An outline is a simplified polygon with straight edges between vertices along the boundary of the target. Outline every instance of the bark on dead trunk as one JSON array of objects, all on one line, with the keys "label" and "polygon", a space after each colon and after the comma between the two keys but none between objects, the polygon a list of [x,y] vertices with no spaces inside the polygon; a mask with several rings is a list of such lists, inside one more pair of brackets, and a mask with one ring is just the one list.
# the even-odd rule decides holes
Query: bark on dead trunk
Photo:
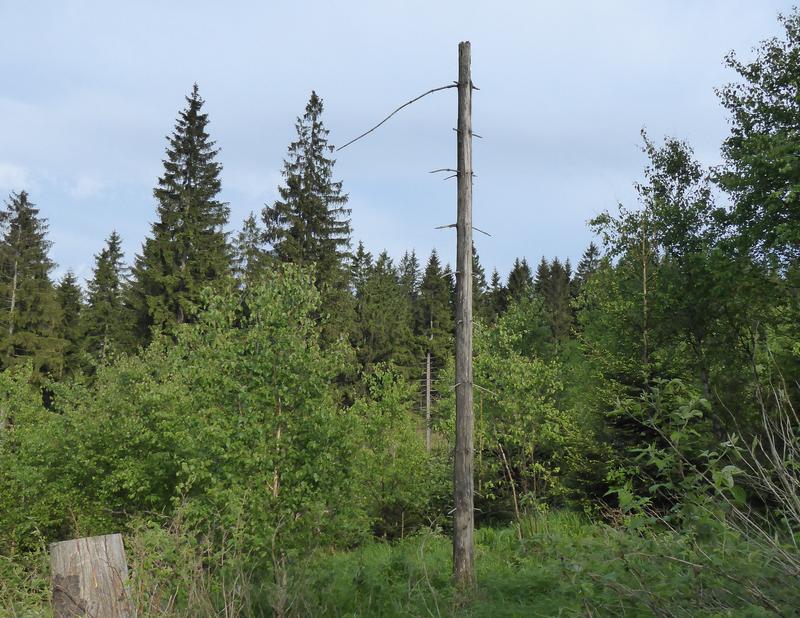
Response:
[{"label": "bark on dead trunk", "polygon": [[65,541],[51,544],[51,576],[54,618],[71,618],[79,616],[111,618],[132,618],[134,613],[126,586],[128,571],[122,537],[119,533]]}]

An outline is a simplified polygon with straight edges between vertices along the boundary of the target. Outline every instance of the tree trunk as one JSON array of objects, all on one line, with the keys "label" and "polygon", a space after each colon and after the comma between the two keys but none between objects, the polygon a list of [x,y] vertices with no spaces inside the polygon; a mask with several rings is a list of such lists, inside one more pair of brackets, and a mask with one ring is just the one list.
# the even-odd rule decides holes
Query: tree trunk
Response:
[{"label": "tree trunk", "polygon": [[123,542],[120,533],[65,541],[51,544],[51,574],[54,618],[70,618],[80,616],[110,618],[132,618],[134,614],[126,587],[128,572]]},{"label": "tree trunk", "polygon": [[12,280],[10,305],[9,316],[9,321],[8,332],[10,338],[13,335],[14,329],[14,314],[16,302],[16,298],[18,275],[18,260],[15,260],[14,263]]},{"label": "tree trunk", "polygon": [[426,451],[429,455],[431,451],[431,356],[430,351],[427,353],[426,372],[426,412],[425,416],[426,422]]},{"label": "tree trunk", "polygon": [[472,85],[471,76],[471,50],[469,42],[461,42],[459,48],[457,155],[457,193],[456,330],[456,427],[454,479],[453,559],[455,582],[461,587],[470,588],[475,584],[473,539],[474,525],[474,454],[473,435],[474,427],[473,404],[472,329],[472,145],[471,104]]}]

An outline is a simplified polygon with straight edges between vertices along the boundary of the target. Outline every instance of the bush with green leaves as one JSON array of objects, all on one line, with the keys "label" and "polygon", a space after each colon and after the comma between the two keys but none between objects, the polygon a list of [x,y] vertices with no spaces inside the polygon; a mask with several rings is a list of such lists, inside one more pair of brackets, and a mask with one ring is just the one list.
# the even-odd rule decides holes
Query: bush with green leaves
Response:
[{"label": "bush with green leaves", "polygon": [[388,538],[402,537],[420,527],[442,519],[445,512],[444,505],[450,501],[451,473],[447,457],[442,457],[440,452],[427,453],[420,417],[414,413],[416,393],[413,385],[407,381],[396,371],[384,366],[364,378],[367,385],[368,395],[355,403],[351,410],[357,420],[358,438],[361,447],[356,458],[356,484],[363,493],[375,535]]},{"label": "bush with green leaves", "polygon": [[187,516],[198,523],[214,518],[224,525],[245,513],[248,544],[258,556],[271,554],[273,537],[276,533],[289,547],[354,543],[369,529],[365,504],[353,482],[358,433],[353,412],[339,406],[333,380],[350,361],[345,347],[320,349],[318,323],[312,318],[320,300],[309,276],[287,266],[240,294],[236,290],[206,295],[206,308],[197,323],[177,328],[174,337],[160,336],[142,354],[99,368],[92,385],[62,384],[55,388],[53,409],[46,409],[20,372],[4,374],[4,413],[10,428],[3,432],[0,453],[4,471],[0,494],[4,510],[0,532],[4,545],[32,545],[37,531],[50,541],[70,534],[103,532],[122,526],[133,514],[170,513],[178,504],[190,504]]},{"label": "bush with green leaves", "polygon": [[[475,336],[474,383],[476,497],[483,517],[487,519],[517,517],[527,508],[564,503],[570,492],[566,480],[587,466],[586,455],[596,444],[590,427],[581,427],[576,411],[562,409],[557,404],[558,395],[562,389],[560,365],[557,360],[545,361],[524,340],[530,333],[519,325],[531,322],[518,312],[512,312],[508,319],[504,315],[492,328],[476,323]],[[447,393],[438,404],[437,428],[451,443],[454,432],[455,404],[452,363],[443,374],[440,392]]]}]

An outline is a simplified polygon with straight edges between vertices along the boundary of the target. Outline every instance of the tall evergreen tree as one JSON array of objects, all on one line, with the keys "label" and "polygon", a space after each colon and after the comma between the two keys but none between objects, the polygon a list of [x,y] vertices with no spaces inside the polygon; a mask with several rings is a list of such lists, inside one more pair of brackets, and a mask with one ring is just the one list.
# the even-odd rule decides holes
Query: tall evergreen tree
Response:
[{"label": "tall evergreen tree", "polygon": [[406,293],[412,301],[412,303],[416,303],[419,294],[420,278],[420,271],[419,262],[413,249],[410,253],[406,252],[400,261],[399,270],[400,283]]},{"label": "tall evergreen tree", "polygon": [[264,247],[264,232],[260,228],[253,212],[244,221],[242,228],[235,237],[233,244],[233,272],[241,286],[245,287],[256,278],[261,270],[266,267],[267,253]]},{"label": "tall evergreen tree", "polygon": [[106,241],[106,246],[96,255],[92,278],[88,283],[87,305],[82,315],[83,347],[92,356],[104,361],[113,353],[125,349],[129,343],[126,311],[123,303],[124,287],[124,269],[121,239],[116,231],[113,231]]},{"label": "tall evergreen tree", "polygon": [[29,199],[26,191],[10,194],[4,211],[0,212],[0,228],[2,235],[0,242],[0,326],[0,358],[4,368],[31,357],[35,367],[42,372],[57,371],[60,367],[63,342],[57,335],[57,329],[61,319],[59,308],[49,274],[54,266],[48,255],[51,244],[47,239],[48,222],[39,216],[39,211]]},{"label": "tall evergreen tree", "polygon": [[434,248],[429,258],[420,286],[419,298],[417,304],[416,331],[421,340],[426,342],[426,350],[431,351],[435,366],[439,368],[450,354],[454,315],[452,301],[452,274],[448,272],[450,266],[443,268],[440,263],[438,254]]},{"label": "tall evergreen tree", "polygon": [[60,310],[60,321],[56,330],[57,335],[64,341],[62,360],[58,373],[59,378],[72,374],[79,369],[83,335],[81,327],[81,316],[83,308],[83,293],[75,275],[70,269],[56,286],[56,297]]},{"label": "tall evergreen tree", "polygon": [[348,198],[342,191],[342,182],[333,180],[334,159],[330,157],[335,148],[328,144],[328,131],[322,123],[323,101],[313,90],[303,116],[296,120],[297,139],[289,145],[287,157],[284,161],[283,175],[285,186],[279,187],[280,200],[262,210],[262,217],[266,227],[265,237],[274,256],[280,260],[314,268],[318,287],[323,296],[323,309],[329,313],[331,319],[326,326],[326,339],[334,338],[348,329],[352,311],[352,299],[349,293],[348,270],[345,265],[350,255],[350,209],[346,207]]},{"label": "tall evergreen tree", "polygon": [[556,342],[563,342],[569,337],[572,323],[572,312],[570,304],[571,297],[570,288],[570,280],[571,268],[568,261],[563,265],[558,258],[554,258],[549,267],[549,276],[542,290],[545,304],[548,314],[553,337]]},{"label": "tall evergreen tree", "polygon": [[413,309],[411,299],[401,285],[398,272],[385,250],[378,257],[373,268],[371,268],[361,289],[358,307],[357,324],[354,328],[353,338],[359,360],[363,368],[367,370],[382,362],[392,362],[408,374],[415,370],[415,353]]},{"label": "tall evergreen tree", "polygon": [[525,258],[522,259],[516,258],[508,277],[507,284],[507,290],[508,296],[511,301],[517,301],[525,297],[529,297],[533,289],[533,280],[530,268]]},{"label": "tall evergreen tree", "polygon": [[578,265],[573,282],[573,288],[576,295],[585,284],[589,278],[600,266],[600,251],[596,244],[592,241],[584,252]]},{"label": "tall evergreen tree", "polygon": [[480,317],[484,317],[484,312],[483,308],[484,300],[484,296],[487,290],[487,284],[484,267],[481,264],[474,242],[472,248],[473,301],[473,310],[474,314]]},{"label": "tall evergreen tree", "polygon": [[491,323],[495,322],[498,317],[504,313],[507,307],[507,291],[503,283],[500,275],[495,267],[492,273],[487,294],[486,293],[487,302],[485,303],[486,309],[486,318]]},{"label": "tall evergreen tree", "polygon": [[227,203],[219,201],[221,164],[216,161],[218,150],[207,132],[208,114],[202,112],[204,102],[196,84],[186,99],[187,107],[180,112],[173,132],[168,141],[163,173],[154,192],[157,203],[158,220],[152,225],[152,236],[145,241],[141,255],[136,258],[129,302],[134,312],[138,339],[147,341],[150,326],[168,327],[192,320],[203,288],[230,273],[231,253],[223,227],[228,222],[229,210]]},{"label": "tall evergreen tree", "polygon": [[350,275],[356,299],[363,293],[364,286],[374,266],[372,254],[365,249],[363,242],[360,241],[356,251],[351,262],[350,268],[351,272]]}]

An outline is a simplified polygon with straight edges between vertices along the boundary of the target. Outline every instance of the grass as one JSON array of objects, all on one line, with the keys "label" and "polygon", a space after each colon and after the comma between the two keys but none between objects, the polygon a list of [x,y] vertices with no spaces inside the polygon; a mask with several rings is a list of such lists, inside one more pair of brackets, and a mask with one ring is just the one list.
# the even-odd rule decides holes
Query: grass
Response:
[{"label": "grass", "polygon": [[[158,557],[129,552],[133,572],[148,579],[150,590],[162,589],[168,597],[196,598],[193,607],[160,604],[149,598],[146,610],[140,605],[140,616],[432,616],[510,617],[517,616],[683,616],[690,617],[799,615],[800,595],[796,574],[786,574],[770,557],[768,551],[726,527],[706,532],[702,542],[696,536],[649,528],[638,531],[616,529],[600,523],[592,523],[574,512],[552,512],[523,520],[519,526],[476,530],[477,588],[467,597],[454,588],[451,581],[451,543],[441,532],[426,530],[395,543],[375,541],[348,552],[318,552],[294,559],[277,578],[272,565],[247,565],[249,589],[235,597],[236,603],[213,596],[213,576],[184,552],[172,567],[157,572],[145,566],[160,562]],[[25,575],[20,568],[7,564],[3,574],[36,583],[28,596],[19,594],[10,583],[0,584],[0,614],[11,616],[49,615],[41,594],[41,576]],[[195,590],[194,597],[176,589],[183,586]],[[202,600],[197,591],[210,591]],[[142,582],[133,580],[132,589]]]},{"label": "grass", "polygon": [[295,610],[298,615],[361,616],[668,616],[774,616],[778,612],[791,616],[800,605],[800,596],[777,567],[772,567],[758,548],[725,531],[726,538],[707,539],[702,546],[690,538],[670,532],[638,534],[587,522],[574,513],[555,513],[524,520],[519,528],[483,529],[476,532],[477,589],[466,603],[450,582],[450,539],[429,531],[395,544],[374,543],[356,551],[317,557],[304,573],[304,587],[297,591]]}]

